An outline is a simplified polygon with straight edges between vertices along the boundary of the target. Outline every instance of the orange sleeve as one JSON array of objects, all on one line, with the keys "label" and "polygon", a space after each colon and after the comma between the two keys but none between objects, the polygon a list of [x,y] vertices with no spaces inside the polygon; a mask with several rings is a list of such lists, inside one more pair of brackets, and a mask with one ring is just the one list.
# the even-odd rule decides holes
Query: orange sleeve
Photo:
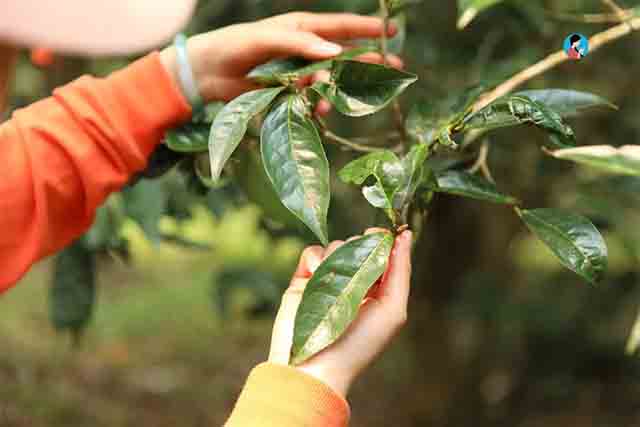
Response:
[{"label": "orange sleeve", "polygon": [[54,91],[52,96],[15,112],[12,118],[0,126],[0,293],[15,284],[33,263],[61,249],[88,229],[93,221],[95,211],[110,193],[120,189],[134,173],[144,168],[148,157],[167,129],[189,118],[191,111],[179,89],[160,61],[159,54],[154,53],[103,79],[85,76],[70,84]]},{"label": "orange sleeve", "polygon": [[350,411],[347,402],[322,382],[292,367],[268,363],[264,363],[253,369],[241,394],[234,410],[225,427],[342,427],[348,426]]}]

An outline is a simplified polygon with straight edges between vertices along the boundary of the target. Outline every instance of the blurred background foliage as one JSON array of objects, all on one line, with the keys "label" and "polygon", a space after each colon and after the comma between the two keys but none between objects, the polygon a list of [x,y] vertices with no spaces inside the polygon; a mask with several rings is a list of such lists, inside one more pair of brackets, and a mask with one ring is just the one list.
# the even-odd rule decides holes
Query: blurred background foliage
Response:
[{"label": "blurred background foliage", "polygon": [[[438,195],[414,254],[414,278],[409,325],[395,344],[356,385],[352,394],[353,426],[587,426],[629,426],[640,425],[640,364],[623,350],[640,304],[640,179],[612,177],[544,156],[538,147],[545,136],[534,129],[514,127],[491,134],[489,162],[496,180],[531,207],[564,207],[589,216],[602,231],[611,251],[608,278],[596,289],[566,270],[521,226],[509,208]],[[107,228],[93,230],[81,243],[95,255],[97,306],[80,347],[72,351],[67,337],[56,333],[49,320],[48,295],[55,268],[51,259],[35,266],[21,284],[0,299],[0,425],[23,426],[223,425],[251,367],[266,358],[273,312],[303,246],[314,239],[287,215],[268,191],[260,163],[247,143],[237,182],[216,190],[205,189],[189,174],[176,170],[159,180],[144,179],[109,200],[97,218]],[[589,36],[605,28],[607,24],[582,24],[559,19],[563,14],[599,13],[604,9],[599,0],[508,0],[480,14],[464,31],[456,31],[456,1],[425,0],[407,15],[405,66],[421,78],[402,100],[406,107],[419,98],[439,98],[479,81],[499,82],[561,47],[564,37],[576,31]],[[596,93],[614,102],[620,110],[571,121],[580,144],[640,144],[639,35],[633,34],[577,62],[568,62],[527,84],[528,88],[566,88]],[[196,33],[293,10],[374,12],[376,0],[203,0],[188,32]],[[104,76],[135,58],[89,60],[57,57],[48,67],[35,67],[26,53],[20,57],[11,102],[15,109],[49,95],[53,88],[85,73]],[[335,181],[330,216],[330,238],[343,239],[378,221],[357,190]],[[391,118],[383,112],[363,121],[331,116],[332,126],[346,136],[373,135],[393,126]],[[329,145],[328,154],[335,171],[354,156]],[[631,8],[639,3],[627,0],[620,3]]]}]

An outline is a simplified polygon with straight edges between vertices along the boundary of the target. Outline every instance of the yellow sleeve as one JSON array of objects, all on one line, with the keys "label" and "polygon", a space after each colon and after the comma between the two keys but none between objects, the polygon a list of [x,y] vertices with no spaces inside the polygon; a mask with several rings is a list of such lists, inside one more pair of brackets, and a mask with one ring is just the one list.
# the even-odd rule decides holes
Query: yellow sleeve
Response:
[{"label": "yellow sleeve", "polygon": [[267,363],[263,363],[253,369],[240,396],[233,412],[225,426],[230,427],[344,427],[348,425],[350,413],[348,403],[328,386],[316,379],[292,367]]}]

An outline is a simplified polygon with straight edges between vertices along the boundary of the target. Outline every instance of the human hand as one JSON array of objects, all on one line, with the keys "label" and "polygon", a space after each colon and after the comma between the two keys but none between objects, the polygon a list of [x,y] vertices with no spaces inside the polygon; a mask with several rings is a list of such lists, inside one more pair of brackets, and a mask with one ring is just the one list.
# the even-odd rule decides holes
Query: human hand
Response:
[{"label": "human hand", "polygon": [[[346,397],[349,387],[355,379],[386,347],[406,321],[411,271],[411,231],[405,231],[397,237],[391,255],[388,267],[379,285],[372,289],[360,308],[358,315],[346,331],[336,342],[296,367],[328,385],[341,396]],[[271,363],[288,364],[292,345],[295,316],[305,287],[313,273],[323,260],[344,243],[343,241],[334,241],[325,249],[320,246],[312,246],[305,249],[289,287],[285,293],[274,325],[269,359]],[[384,231],[379,229],[368,229],[365,234]]]},{"label": "human hand", "polygon": [[[256,84],[246,79],[246,74],[255,67],[276,58],[300,56],[313,61],[331,58],[341,53],[344,47],[337,42],[355,39],[380,37],[383,32],[383,23],[380,18],[363,16],[352,14],[321,14],[301,12],[294,12],[250,23],[242,23],[192,37],[188,40],[187,47],[195,78],[202,97],[207,101],[219,100],[228,101],[247,91],[258,88]],[[174,47],[169,47],[160,53],[164,65],[177,82],[178,78]],[[357,59],[366,62],[382,62],[382,56],[376,53],[368,53]],[[392,67],[402,67],[402,62],[397,56],[390,56],[386,59]],[[326,72],[321,72],[305,83],[326,78]],[[397,30],[394,26],[389,26],[389,36],[393,36]]]}]

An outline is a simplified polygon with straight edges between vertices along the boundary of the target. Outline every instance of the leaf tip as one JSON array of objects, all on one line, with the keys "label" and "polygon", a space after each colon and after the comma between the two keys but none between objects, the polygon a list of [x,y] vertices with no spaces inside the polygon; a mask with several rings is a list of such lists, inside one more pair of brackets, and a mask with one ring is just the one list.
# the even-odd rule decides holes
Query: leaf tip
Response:
[{"label": "leaf tip", "polygon": [[467,27],[470,22],[477,16],[478,12],[479,11],[475,8],[467,8],[459,18],[457,22],[457,28],[458,30],[462,30]]}]

